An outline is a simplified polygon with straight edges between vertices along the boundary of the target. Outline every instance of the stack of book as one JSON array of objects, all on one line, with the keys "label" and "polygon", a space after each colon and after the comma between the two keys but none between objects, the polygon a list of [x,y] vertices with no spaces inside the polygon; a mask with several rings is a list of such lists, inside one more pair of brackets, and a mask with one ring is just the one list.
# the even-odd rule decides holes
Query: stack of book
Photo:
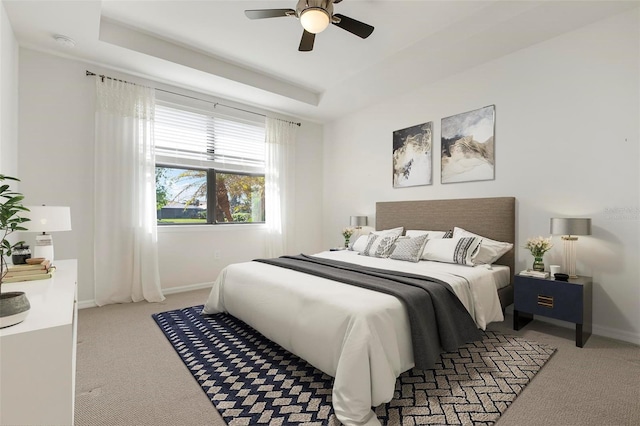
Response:
[{"label": "stack of book", "polygon": [[549,272],[545,271],[544,272],[540,271],[536,271],[529,269],[521,271],[519,275],[540,278],[548,278],[549,276]]},{"label": "stack of book", "polygon": [[7,272],[2,281],[4,283],[19,282],[24,281],[39,280],[51,278],[55,270],[55,266],[53,266],[49,260],[45,260],[41,263],[32,265],[27,264],[17,265],[9,265]]}]

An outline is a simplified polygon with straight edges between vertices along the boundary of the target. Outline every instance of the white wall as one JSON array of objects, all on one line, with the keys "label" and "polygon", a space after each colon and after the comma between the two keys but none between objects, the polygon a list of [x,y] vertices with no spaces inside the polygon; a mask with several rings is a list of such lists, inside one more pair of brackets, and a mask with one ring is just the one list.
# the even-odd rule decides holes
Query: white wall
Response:
[{"label": "white wall", "polygon": [[[85,76],[86,69],[136,82],[141,80],[95,66],[27,49],[21,48],[19,68],[20,85],[19,100],[19,146],[18,161],[23,181],[21,188],[28,204],[67,205],[71,207],[73,231],[57,233],[53,236],[57,259],[74,258],[79,259],[79,301],[86,306],[94,299],[93,274],[93,182],[94,104],[95,92],[94,79]],[[230,263],[264,256],[263,229],[259,225],[251,226],[162,228],[159,232],[159,250],[161,283],[164,290],[175,291],[177,287],[188,287],[212,282],[223,267]],[[321,224],[322,161],[322,126],[304,121],[299,132],[296,169],[298,185],[296,191],[298,251],[315,252],[321,249],[321,228],[307,224]],[[35,238],[32,234],[23,234],[28,243]],[[220,259],[214,259],[215,250],[220,250]],[[181,92],[177,87],[168,89]]]},{"label": "white wall", "polygon": [[[18,105],[18,45],[10,22],[7,16],[4,4],[0,2],[0,174],[20,178],[17,161],[18,145],[18,117],[17,113]],[[21,187],[20,182],[6,181],[2,183],[10,185],[13,190],[20,191]],[[20,242],[18,233],[14,233],[7,238],[13,243]]]},{"label": "white wall", "polygon": [[[324,159],[324,205],[325,247],[342,242],[340,232],[352,214],[368,214],[370,223],[374,223],[375,201],[513,196],[517,197],[517,270],[529,267],[533,259],[522,246],[528,237],[549,234],[549,218],[559,216],[587,216],[593,219],[593,235],[579,239],[578,273],[594,277],[594,332],[640,343],[640,238],[639,127],[640,57],[639,13],[637,9],[520,51],[372,106],[325,126]],[[440,151],[440,119],[445,117],[492,104],[496,105],[496,164],[495,181],[441,184],[439,154],[434,160],[433,186],[393,189],[391,171],[392,131],[429,121],[434,121],[434,154]],[[562,242],[554,237],[556,246],[545,258],[546,263],[560,263]]]},{"label": "white wall", "polygon": [[[18,84],[18,46],[3,3],[0,3],[0,174],[18,177],[17,158],[17,118],[18,96],[17,88]],[[14,187],[19,188],[19,184]]]}]

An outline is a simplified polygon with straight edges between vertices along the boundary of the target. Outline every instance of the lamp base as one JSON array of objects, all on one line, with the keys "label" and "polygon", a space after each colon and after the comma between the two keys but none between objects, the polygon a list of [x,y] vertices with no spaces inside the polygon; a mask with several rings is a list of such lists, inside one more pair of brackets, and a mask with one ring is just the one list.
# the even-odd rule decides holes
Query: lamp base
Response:
[{"label": "lamp base", "polygon": [[41,234],[36,236],[36,242],[34,250],[33,257],[37,258],[40,257],[47,259],[53,262],[54,258],[54,250],[53,246],[52,237],[50,234]]},{"label": "lamp base", "polygon": [[564,236],[562,237],[564,249],[563,260],[563,268],[565,273],[569,275],[569,278],[578,278],[576,271],[576,245],[578,238],[574,236]]}]

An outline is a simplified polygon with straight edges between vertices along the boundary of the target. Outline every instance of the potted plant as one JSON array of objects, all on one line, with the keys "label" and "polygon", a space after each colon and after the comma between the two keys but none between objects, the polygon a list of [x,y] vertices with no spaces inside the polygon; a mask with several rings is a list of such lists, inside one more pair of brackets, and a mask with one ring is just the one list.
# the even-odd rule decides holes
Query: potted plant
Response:
[{"label": "potted plant", "polygon": [[345,242],[344,247],[347,248],[348,248],[350,240],[350,238],[353,234],[354,232],[354,228],[349,227],[345,227],[342,232],[343,238],[344,236]]},{"label": "potted plant", "polygon": [[543,272],[545,267],[543,260],[544,254],[552,248],[551,238],[544,238],[540,236],[536,238],[529,238],[526,243],[525,248],[529,250],[534,257],[533,270],[536,271]]},{"label": "potted plant", "polygon": [[2,292],[2,284],[5,276],[8,271],[8,266],[6,258],[11,255],[14,248],[24,242],[20,241],[13,244],[6,238],[15,231],[23,231],[28,230],[20,225],[31,219],[20,217],[20,213],[29,210],[22,205],[23,195],[11,190],[9,185],[4,181],[19,181],[19,179],[12,177],[0,174],[0,235],[2,238],[0,244],[0,328],[16,324],[24,320],[28,314],[30,307],[29,302],[24,292]]}]

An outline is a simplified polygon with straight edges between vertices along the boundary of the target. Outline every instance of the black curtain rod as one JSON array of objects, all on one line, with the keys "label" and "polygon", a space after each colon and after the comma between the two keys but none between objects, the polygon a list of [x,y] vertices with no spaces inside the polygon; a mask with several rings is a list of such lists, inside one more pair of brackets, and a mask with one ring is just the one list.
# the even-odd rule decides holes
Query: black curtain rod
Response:
[{"label": "black curtain rod", "polygon": [[[158,88],[154,88],[155,90],[188,98],[212,104],[215,106],[213,107],[221,106],[252,114],[258,115],[264,117],[268,117],[264,114],[263,114],[243,109],[223,104],[218,102],[214,102],[183,94]],[[100,77],[103,82],[106,79],[118,81],[130,84],[138,85],[138,84],[100,74],[99,75],[86,69],[86,76],[95,76]],[[282,121],[299,126],[301,126],[301,122],[294,122],[277,118],[275,119]]]}]

